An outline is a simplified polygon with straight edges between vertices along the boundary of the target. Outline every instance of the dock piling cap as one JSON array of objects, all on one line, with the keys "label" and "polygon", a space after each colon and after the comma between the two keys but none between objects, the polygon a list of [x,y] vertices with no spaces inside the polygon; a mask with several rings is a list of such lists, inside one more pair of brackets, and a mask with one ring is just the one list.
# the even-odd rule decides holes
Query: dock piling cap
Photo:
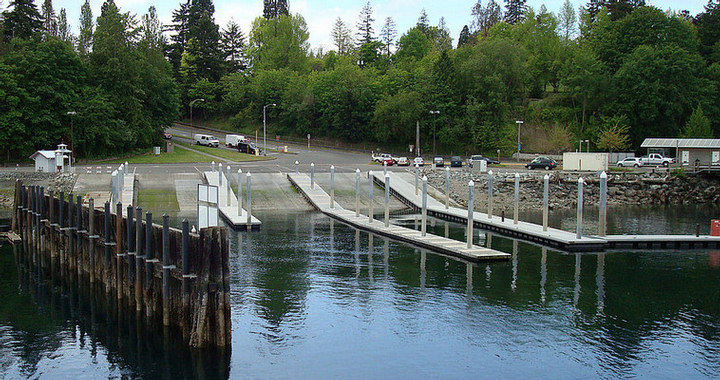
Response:
[{"label": "dock piling cap", "polygon": [[428,180],[427,176],[423,176],[422,180],[423,182],[427,182]]},{"label": "dock piling cap", "polygon": [[471,180],[468,182],[468,186],[473,187],[474,187],[474,182],[475,181]]},{"label": "dock piling cap", "polygon": [[251,173],[249,171],[246,175],[247,177],[251,177]]},{"label": "dock piling cap", "polygon": [[296,160],[295,163],[297,165],[300,163]]},{"label": "dock piling cap", "polygon": [[489,176],[492,176],[493,175],[493,171],[491,170],[489,170],[488,173]]},{"label": "dock piling cap", "polygon": [[335,169],[334,165],[331,165],[330,169],[333,170]]},{"label": "dock piling cap", "polygon": [[237,171],[238,174],[241,174],[242,173],[242,169],[240,167]]},{"label": "dock piling cap", "polygon": [[390,175],[389,173],[385,173],[385,178],[388,179],[389,179]]},{"label": "dock piling cap", "polygon": [[372,170],[371,169],[368,173],[369,176],[373,176],[374,175]]},{"label": "dock piling cap", "polygon": [[547,174],[544,175],[544,180],[549,180],[549,175]]},{"label": "dock piling cap", "polygon": [[579,177],[578,180],[578,184],[584,184],[584,181],[582,177]]},{"label": "dock piling cap", "polygon": [[516,177],[514,178],[519,178],[519,173],[516,172],[514,176]]},{"label": "dock piling cap", "polygon": [[600,178],[607,178],[607,175],[605,171],[602,171],[600,175]]},{"label": "dock piling cap", "polygon": [[358,167],[355,172],[358,174],[360,173],[360,171]]},{"label": "dock piling cap", "polygon": [[314,163],[311,163],[311,167],[314,167]]}]

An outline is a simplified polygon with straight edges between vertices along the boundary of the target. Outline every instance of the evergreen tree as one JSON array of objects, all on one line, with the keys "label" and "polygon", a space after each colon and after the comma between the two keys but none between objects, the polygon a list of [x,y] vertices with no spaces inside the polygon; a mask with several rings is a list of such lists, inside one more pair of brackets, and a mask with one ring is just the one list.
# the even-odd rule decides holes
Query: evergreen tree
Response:
[{"label": "evergreen tree", "polygon": [[43,27],[45,35],[53,37],[58,37],[58,21],[52,4],[52,0],[45,0],[41,8],[42,15],[43,21]]},{"label": "evergreen tree", "polygon": [[469,27],[465,24],[459,35],[457,47],[459,48],[464,45],[469,43],[470,41],[470,34]]},{"label": "evergreen tree", "polygon": [[589,16],[591,21],[594,21],[601,9],[605,3],[605,0],[591,0],[586,4],[585,8]]},{"label": "evergreen tree", "polygon": [[91,52],[93,43],[94,24],[92,12],[88,0],[81,6],[80,21],[80,26],[77,47],[79,53],[82,57],[86,57]]},{"label": "evergreen tree", "polygon": [[263,17],[267,19],[278,17],[282,15],[289,15],[289,8],[286,0],[264,0],[263,3],[264,4],[263,11]]},{"label": "evergreen tree", "polygon": [[141,29],[141,42],[144,47],[154,50],[162,49],[165,44],[165,39],[163,35],[161,23],[158,18],[156,8],[152,5],[148,10],[148,14],[143,15]]},{"label": "evergreen tree", "polygon": [[473,26],[473,33],[478,33],[485,36],[492,26],[501,21],[503,16],[501,7],[493,0],[489,1],[486,7],[483,7],[480,0],[473,6],[471,13],[473,17],[472,28]]},{"label": "evergreen tree", "polygon": [[42,18],[35,5],[33,0],[13,0],[8,4],[13,10],[3,12],[2,16],[3,22],[3,31],[7,39],[18,38],[26,39],[41,31],[43,27]]},{"label": "evergreen tree", "polygon": [[685,127],[681,136],[683,138],[696,138],[713,139],[713,133],[710,121],[704,114],[700,105],[695,109],[692,113]]},{"label": "evergreen tree", "polygon": [[245,36],[238,24],[231,20],[221,34],[221,46],[223,54],[229,69],[230,74],[236,72],[246,69],[244,52],[245,48]]},{"label": "evergreen tree", "polygon": [[197,66],[192,69],[200,78],[204,78],[216,83],[222,75],[223,58],[220,46],[220,34],[218,25],[214,22],[214,6],[212,0],[194,0],[189,7],[187,17],[187,40],[193,39],[196,41],[192,46],[192,51],[189,43],[185,48],[183,55],[187,53],[195,57]]},{"label": "evergreen tree", "polygon": [[574,33],[575,29],[575,25],[577,22],[577,17],[574,9],[572,5],[569,0],[565,0],[565,1],[560,11],[558,18],[561,35],[567,42]]},{"label": "evergreen tree", "polygon": [[510,24],[515,24],[521,22],[524,18],[524,13],[526,9],[526,0],[505,0],[506,4],[505,21]]},{"label": "evergreen tree", "polygon": [[58,19],[58,38],[63,41],[71,43],[73,42],[74,37],[67,19],[67,14],[65,8],[61,8]]},{"label": "evergreen tree", "polygon": [[386,57],[390,57],[390,51],[391,47],[394,43],[394,39],[396,38],[397,34],[395,23],[391,17],[387,17],[383,26],[381,30],[381,34],[380,34],[386,53]]},{"label": "evergreen tree", "polygon": [[424,8],[421,11],[420,15],[416,24],[416,27],[427,36],[428,38],[430,33],[429,21],[428,16]]},{"label": "evergreen tree", "polygon": [[356,36],[358,36],[357,41],[358,46],[374,41],[374,30],[372,25],[375,20],[372,16],[373,11],[369,1],[368,1],[361,11],[359,16],[359,20],[357,26],[358,31]]},{"label": "evergreen tree", "polygon": [[720,63],[720,1],[716,0],[709,0],[705,7],[705,11],[697,15],[694,21],[697,28],[698,38],[700,42],[700,51],[708,62],[716,62]]},{"label": "evergreen tree", "polygon": [[353,43],[350,29],[347,26],[342,19],[338,16],[331,32],[332,37],[338,54],[345,54],[349,53],[352,47]]},{"label": "evergreen tree", "polygon": [[166,55],[172,66],[175,74],[178,75],[182,56],[186,46],[188,38],[188,20],[191,0],[186,0],[186,3],[181,3],[179,8],[172,13],[172,29],[175,33],[170,38],[172,42],[166,47]]},{"label": "evergreen tree", "polygon": [[450,32],[446,24],[444,17],[441,17],[438,26],[435,28],[430,28],[430,34],[435,46],[435,50],[440,50],[442,51],[452,49],[452,37],[450,36]]}]

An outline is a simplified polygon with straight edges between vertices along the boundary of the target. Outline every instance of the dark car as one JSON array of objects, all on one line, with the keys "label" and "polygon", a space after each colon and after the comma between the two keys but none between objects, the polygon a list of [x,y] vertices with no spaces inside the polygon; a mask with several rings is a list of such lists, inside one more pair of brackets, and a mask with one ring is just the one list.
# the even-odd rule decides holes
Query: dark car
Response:
[{"label": "dark car", "polygon": [[239,141],[237,145],[237,150],[242,153],[246,153],[248,154],[255,155],[259,154],[260,150],[253,142],[243,141]]},{"label": "dark car", "polygon": [[486,161],[488,165],[493,164],[500,164],[500,161],[487,157],[480,155],[472,155],[468,160],[468,164],[472,169],[474,166],[474,164],[480,161]]},{"label": "dark car", "polygon": [[535,158],[529,163],[525,165],[526,168],[531,170],[537,168],[541,168],[547,170],[553,169],[557,167],[557,162],[550,158],[541,156]]},{"label": "dark car", "polygon": [[458,156],[453,156],[451,157],[450,166],[453,167],[462,167],[462,159]]}]

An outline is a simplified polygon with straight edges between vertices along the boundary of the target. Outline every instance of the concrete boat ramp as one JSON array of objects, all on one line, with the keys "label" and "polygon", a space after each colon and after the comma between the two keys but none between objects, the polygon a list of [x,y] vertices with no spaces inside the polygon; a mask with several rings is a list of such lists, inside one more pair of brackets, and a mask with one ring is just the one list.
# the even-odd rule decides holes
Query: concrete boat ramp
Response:
[{"label": "concrete boat ramp", "polygon": [[[262,222],[252,215],[252,208],[249,215],[246,209],[239,207],[239,203],[236,195],[229,185],[228,178],[220,171],[206,171],[203,174],[208,184],[214,186],[218,186],[218,210],[225,221],[236,230],[259,229]],[[246,192],[246,188],[242,189]]]},{"label": "concrete boat ramp", "polygon": [[[482,229],[565,251],[578,252],[603,251],[607,249],[632,248],[653,249],[692,248],[720,248],[720,237],[703,235],[699,236],[691,235],[615,235],[599,236],[587,235],[580,238],[574,233],[550,227],[544,232],[542,225],[520,221],[516,225],[511,217],[504,220],[497,216],[489,217],[486,213],[474,212],[473,217],[474,225]],[[403,179],[413,175],[388,172],[390,176],[390,192],[409,207],[419,210],[422,204],[421,191],[416,195],[414,185]],[[467,223],[467,210],[454,207],[448,207],[428,195],[427,200],[427,211],[428,215],[461,223]],[[377,184],[384,188],[384,178],[381,174],[373,177]]]},{"label": "concrete boat ramp", "polygon": [[469,261],[497,260],[508,259],[512,256],[506,253],[474,245],[468,249],[466,243],[434,235],[428,233],[423,237],[420,231],[391,224],[386,228],[384,221],[374,219],[371,223],[369,216],[361,214],[357,217],[355,212],[345,209],[335,202],[334,207],[331,207],[331,197],[316,183],[312,189],[310,177],[305,174],[292,173],[286,176],[299,191],[316,209],[333,218],[360,229],[379,235],[384,236],[436,252],[462,258]]}]

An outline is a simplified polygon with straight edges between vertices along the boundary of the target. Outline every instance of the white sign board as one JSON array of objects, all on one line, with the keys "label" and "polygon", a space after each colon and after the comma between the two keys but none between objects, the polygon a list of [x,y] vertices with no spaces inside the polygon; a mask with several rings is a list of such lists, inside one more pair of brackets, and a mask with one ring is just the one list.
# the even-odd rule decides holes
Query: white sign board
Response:
[{"label": "white sign board", "polygon": [[218,226],[218,187],[204,184],[198,184],[198,225],[199,229]]}]

